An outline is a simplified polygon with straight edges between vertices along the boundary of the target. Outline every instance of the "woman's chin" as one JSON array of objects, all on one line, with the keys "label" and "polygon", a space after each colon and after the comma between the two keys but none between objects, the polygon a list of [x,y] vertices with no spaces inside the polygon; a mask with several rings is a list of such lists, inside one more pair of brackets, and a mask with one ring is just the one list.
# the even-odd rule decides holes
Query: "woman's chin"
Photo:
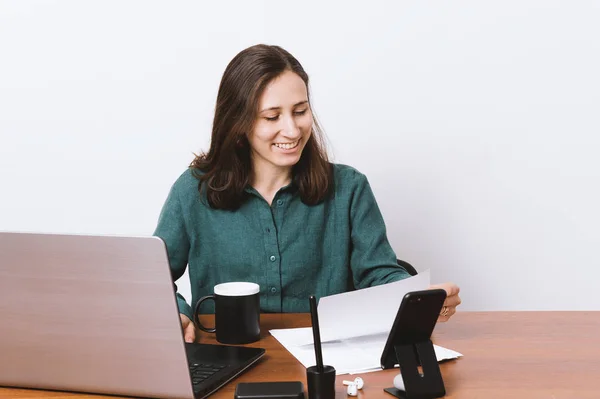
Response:
[{"label": "woman's chin", "polygon": [[292,167],[298,163],[299,162],[301,153],[297,153],[293,155],[291,154],[286,154],[284,155],[282,154],[276,157],[276,159],[273,159],[272,163],[277,166],[280,167]]}]

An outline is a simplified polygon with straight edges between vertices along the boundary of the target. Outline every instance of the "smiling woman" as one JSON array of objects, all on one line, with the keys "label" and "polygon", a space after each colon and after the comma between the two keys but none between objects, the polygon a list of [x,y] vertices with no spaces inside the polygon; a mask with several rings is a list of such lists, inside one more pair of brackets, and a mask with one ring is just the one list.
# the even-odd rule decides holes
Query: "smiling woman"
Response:
[{"label": "smiling woman", "polygon": [[[244,50],[234,57],[225,70],[218,93],[209,151],[198,156],[174,184],[163,207],[155,233],[165,241],[174,281],[182,276],[188,265],[193,305],[202,297],[211,294],[215,284],[237,281],[253,282],[260,286],[260,304],[262,312],[308,312],[310,295],[319,297],[386,283],[409,277],[407,271],[397,263],[396,256],[388,241],[384,222],[366,177],[354,168],[328,162],[321,129],[313,117],[308,86],[308,76],[298,61],[287,51],[277,46],[257,45]],[[178,302],[186,341],[193,341],[195,336],[191,307],[179,293]],[[440,286],[448,292],[442,322],[451,317],[460,301],[458,287],[450,283]],[[214,308],[205,308],[202,312],[213,312]]]},{"label": "smiling woman", "polygon": [[199,191],[205,189],[208,202],[213,208],[235,210],[243,203],[247,187],[252,186],[270,205],[277,190],[290,183],[293,178],[304,203],[314,205],[324,200],[333,183],[332,165],[328,163],[320,127],[313,118],[310,106],[308,86],[309,78],[300,63],[287,51],[277,46],[257,45],[244,50],[234,57],[225,70],[219,89],[209,152],[196,157],[191,166],[200,182]]}]

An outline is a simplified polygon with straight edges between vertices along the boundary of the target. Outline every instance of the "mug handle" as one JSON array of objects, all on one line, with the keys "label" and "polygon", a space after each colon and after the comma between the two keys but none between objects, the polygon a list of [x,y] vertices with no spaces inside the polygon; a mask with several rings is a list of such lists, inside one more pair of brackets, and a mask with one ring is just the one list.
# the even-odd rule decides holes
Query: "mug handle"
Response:
[{"label": "mug handle", "polygon": [[199,329],[205,332],[211,333],[215,333],[216,329],[217,328],[208,328],[202,325],[199,318],[199,311],[201,303],[206,300],[215,300],[215,295],[209,295],[199,299],[195,306],[194,313],[194,315],[195,321]]}]

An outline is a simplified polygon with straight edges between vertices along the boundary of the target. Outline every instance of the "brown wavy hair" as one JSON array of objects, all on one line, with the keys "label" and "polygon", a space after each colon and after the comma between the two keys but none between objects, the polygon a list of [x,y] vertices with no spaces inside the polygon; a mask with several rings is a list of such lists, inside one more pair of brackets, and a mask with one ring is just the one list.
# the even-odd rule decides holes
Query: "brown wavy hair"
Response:
[{"label": "brown wavy hair", "polygon": [[[194,175],[199,181],[198,189],[201,194],[205,189],[208,202],[212,208],[232,210],[238,209],[246,198],[245,188],[249,185],[252,166],[249,143],[246,135],[252,131],[257,118],[260,98],[266,87],[271,81],[287,71],[291,71],[299,75],[306,85],[308,94],[309,77],[297,59],[281,47],[270,45],[259,44],[248,48],[237,54],[227,66],[222,78],[218,91],[209,152],[197,155],[190,165],[195,171]],[[328,158],[322,131],[315,117],[311,135],[304,148],[299,161],[292,169],[292,180],[298,190],[302,201],[309,205],[315,205],[323,201],[333,189],[333,170]]]}]

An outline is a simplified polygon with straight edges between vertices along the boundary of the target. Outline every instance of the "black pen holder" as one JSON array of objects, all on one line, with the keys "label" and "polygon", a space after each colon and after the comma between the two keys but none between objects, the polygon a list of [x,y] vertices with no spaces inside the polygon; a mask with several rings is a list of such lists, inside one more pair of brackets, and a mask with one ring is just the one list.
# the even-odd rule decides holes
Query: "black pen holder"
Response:
[{"label": "black pen holder", "polygon": [[335,389],[336,371],[334,367],[325,365],[321,371],[319,371],[317,366],[312,366],[307,369],[307,379],[308,399],[335,399]]}]

